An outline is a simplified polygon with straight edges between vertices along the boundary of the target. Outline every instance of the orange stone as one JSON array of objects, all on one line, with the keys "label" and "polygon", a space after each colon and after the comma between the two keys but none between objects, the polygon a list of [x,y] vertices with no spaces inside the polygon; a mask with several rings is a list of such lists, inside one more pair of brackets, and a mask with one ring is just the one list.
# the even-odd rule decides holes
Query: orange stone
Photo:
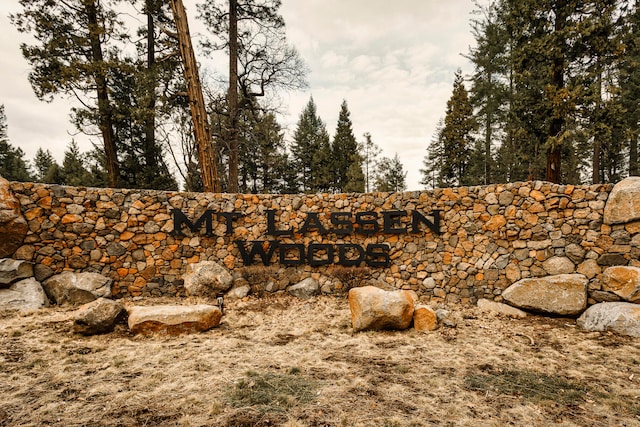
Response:
[{"label": "orange stone", "polygon": [[135,236],[135,233],[134,233],[130,231],[124,231],[120,236],[120,241],[127,241],[131,239]]},{"label": "orange stone", "polygon": [[82,217],[78,215],[74,214],[65,214],[62,218],[61,220],[62,224],[77,223],[82,221]]},{"label": "orange stone", "polygon": [[485,228],[490,231],[496,231],[501,228],[505,226],[507,222],[504,216],[502,215],[497,215],[493,217],[489,220],[489,221],[485,223]]}]

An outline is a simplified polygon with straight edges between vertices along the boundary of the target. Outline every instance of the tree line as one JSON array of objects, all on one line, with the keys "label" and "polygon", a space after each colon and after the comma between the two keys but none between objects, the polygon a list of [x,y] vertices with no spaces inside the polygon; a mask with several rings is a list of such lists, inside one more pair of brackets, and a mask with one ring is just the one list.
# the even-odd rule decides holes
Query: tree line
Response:
[{"label": "tree line", "polygon": [[630,0],[493,0],[477,4],[471,28],[477,44],[467,54],[475,68],[467,83],[459,70],[455,75],[452,94],[425,156],[421,183],[427,186],[471,185],[542,179],[552,182],[575,183],[616,182],[628,175],[639,175],[638,138],[640,134],[640,31],[640,13],[637,2]]},{"label": "tree line", "polygon": [[[186,191],[273,192],[361,191],[370,190],[393,191],[406,189],[405,174],[397,157],[377,159],[380,151],[367,134],[363,143],[356,142],[346,101],[342,105],[334,139],[329,137],[312,98],[302,113],[290,146],[285,142],[283,129],[277,121],[277,102],[280,91],[306,88],[307,68],[294,47],[286,41],[283,17],[279,14],[280,0],[219,0],[198,4],[198,16],[206,25],[210,35],[198,45],[205,56],[224,51],[229,57],[229,81],[201,82],[190,38],[186,13],[181,0],[113,0],[108,2],[96,0],[19,0],[23,10],[9,17],[17,29],[34,37],[35,43],[21,45],[23,55],[31,66],[29,81],[39,100],[50,101],[55,97],[75,98],[78,106],[71,109],[71,120],[78,131],[99,141],[87,153],[81,153],[73,140],[68,145],[62,166],[56,163],[50,151],[40,148],[31,163],[24,159],[24,151],[9,144],[6,129],[6,117],[3,106],[0,116],[0,174],[10,179],[66,184],[138,188],[175,189],[181,181]],[[179,180],[170,172],[177,170]]]}]

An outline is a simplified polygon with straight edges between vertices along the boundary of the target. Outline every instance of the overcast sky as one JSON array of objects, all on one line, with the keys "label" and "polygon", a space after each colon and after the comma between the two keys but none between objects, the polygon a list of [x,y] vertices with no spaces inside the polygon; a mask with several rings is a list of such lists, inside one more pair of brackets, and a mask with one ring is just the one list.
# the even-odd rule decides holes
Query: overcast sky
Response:
[{"label": "overcast sky", "polygon": [[[454,73],[460,67],[464,73],[472,72],[472,66],[463,56],[473,43],[469,25],[474,2],[469,0],[295,0],[283,0],[281,11],[286,23],[289,41],[297,48],[310,69],[308,90],[283,95],[284,107],[281,123],[292,135],[300,114],[312,95],[320,116],[326,124],[329,134],[333,137],[342,99],[347,101],[356,138],[361,142],[363,133],[371,133],[373,141],[381,147],[385,156],[392,157],[397,152],[406,172],[409,190],[421,190],[419,169],[439,119],[443,117],[447,100],[451,95]],[[29,69],[19,50],[20,43],[28,39],[16,31],[9,21],[8,14],[19,11],[18,0],[1,0],[0,5],[0,77],[0,104],[4,104],[8,120],[8,131],[11,144],[22,148],[30,160],[39,147],[49,149],[60,163],[65,149],[75,130],[69,122],[70,102],[61,98],[49,104],[37,100],[27,80]],[[195,0],[185,0],[193,35],[197,37],[204,29],[196,20]],[[202,63],[208,73],[226,71],[226,64],[218,65],[202,58]],[[89,149],[88,138],[75,135],[83,150]]]}]

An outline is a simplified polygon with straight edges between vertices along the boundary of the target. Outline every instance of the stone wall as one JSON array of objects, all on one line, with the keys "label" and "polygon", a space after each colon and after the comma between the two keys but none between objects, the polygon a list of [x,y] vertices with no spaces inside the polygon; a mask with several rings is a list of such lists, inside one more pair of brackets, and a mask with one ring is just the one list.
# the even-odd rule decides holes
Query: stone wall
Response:
[{"label": "stone wall", "polygon": [[[114,279],[113,296],[178,296],[184,293],[182,278],[189,264],[207,260],[217,261],[231,271],[237,282],[248,281],[256,290],[277,291],[310,276],[318,279],[324,293],[342,292],[352,286],[367,284],[414,290],[428,299],[472,303],[483,297],[501,301],[501,292],[518,279],[566,273],[580,273],[588,277],[591,302],[598,301],[601,271],[609,265],[640,266],[640,217],[618,224],[605,224],[603,216],[612,185],[572,186],[537,181],[465,188],[451,188],[396,194],[247,195],[101,189],[13,182],[9,184],[29,227],[24,240],[11,257],[33,262],[38,281],[65,270],[97,272]],[[372,255],[379,261],[389,257],[390,265],[383,268],[363,262],[357,269],[334,264],[286,266],[275,251],[267,267],[258,262],[251,266],[245,266],[238,241],[250,248],[251,242],[279,240],[281,244],[330,245],[337,260],[339,246],[389,245],[384,255]],[[352,224],[348,233],[337,233],[330,215],[336,212],[347,212],[336,221],[355,223],[357,213],[376,212],[379,230],[372,235],[357,234],[358,226]],[[178,209],[194,223],[208,210],[222,215],[212,214],[211,236],[205,236],[206,225],[193,232],[183,226],[183,236],[173,236],[173,209]],[[435,210],[440,210],[440,234],[436,233],[423,224],[412,224],[412,212],[419,212],[431,220]],[[319,250],[319,260],[327,256],[327,251]],[[295,234],[289,237],[283,230],[295,230]],[[238,219],[223,215],[238,212]],[[335,229],[322,235],[321,228]],[[396,212],[385,217],[383,212]]]}]

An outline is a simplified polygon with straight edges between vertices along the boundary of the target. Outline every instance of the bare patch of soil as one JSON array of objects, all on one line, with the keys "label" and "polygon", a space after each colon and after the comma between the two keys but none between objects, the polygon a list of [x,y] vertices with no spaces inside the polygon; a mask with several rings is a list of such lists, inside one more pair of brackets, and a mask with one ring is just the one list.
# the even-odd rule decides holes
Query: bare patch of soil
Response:
[{"label": "bare patch of soil", "polygon": [[537,317],[517,320],[481,313],[472,307],[446,307],[461,318],[456,328],[443,327],[427,334],[414,331],[353,333],[346,297],[321,297],[307,301],[283,296],[228,303],[220,328],[196,335],[143,337],[130,335],[124,325],[110,335],[85,337],[72,334],[68,309],[50,308],[31,314],[0,312],[0,426],[352,426],[596,426],[640,426],[640,340],[606,333],[587,333],[578,329],[573,319]]}]

